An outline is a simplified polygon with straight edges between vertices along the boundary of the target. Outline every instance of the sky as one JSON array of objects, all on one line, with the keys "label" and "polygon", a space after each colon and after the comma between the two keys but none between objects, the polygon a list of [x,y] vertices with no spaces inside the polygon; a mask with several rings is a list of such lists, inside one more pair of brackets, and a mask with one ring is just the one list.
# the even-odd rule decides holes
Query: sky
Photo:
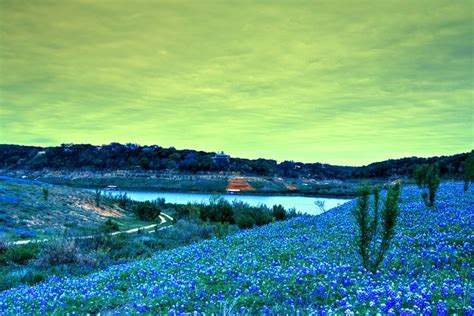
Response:
[{"label": "sky", "polygon": [[127,1],[118,0],[88,1],[48,1],[0,0],[0,142],[44,146],[65,143],[90,143],[99,145],[114,142],[148,144],[213,151],[223,150],[233,156],[353,165],[361,165],[380,160],[410,156],[429,156],[467,152],[474,148],[474,74],[473,69],[474,10],[472,1],[335,1],[279,1],[219,0]]}]

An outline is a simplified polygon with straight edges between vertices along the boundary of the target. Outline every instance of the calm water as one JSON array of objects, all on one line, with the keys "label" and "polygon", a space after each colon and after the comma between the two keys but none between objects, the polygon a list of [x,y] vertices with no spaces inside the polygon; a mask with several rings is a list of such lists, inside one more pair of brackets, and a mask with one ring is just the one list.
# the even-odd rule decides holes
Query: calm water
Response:
[{"label": "calm water", "polygon": [[[276,195],[270,196],[248,195],[238,195],[226,194],[221,196],[230,202],[237,200],[245,202],[253,206],[264,205],[271,207],[274,205],[280,204],[287,209],[294,208],[298,211],[304,213],[314,215],[320,214],[321,212],[320,208],[316,206],[315,202],[320,201],[324,202],[324,209],[328,210],[349,201],[348,199],[325,198],[321,198],[302,196],[296,196]],[[131,191],[125,190],[123,191],[107,191],[107,194],[116,195],[126,193],[131,199],[139,201],[154,200],[158,198],[164,198],[166,202],[180,204],[187,204],[188,202],[207,203],[212,196],[211,194],[199,193],[158,192],[136,191]]]}]

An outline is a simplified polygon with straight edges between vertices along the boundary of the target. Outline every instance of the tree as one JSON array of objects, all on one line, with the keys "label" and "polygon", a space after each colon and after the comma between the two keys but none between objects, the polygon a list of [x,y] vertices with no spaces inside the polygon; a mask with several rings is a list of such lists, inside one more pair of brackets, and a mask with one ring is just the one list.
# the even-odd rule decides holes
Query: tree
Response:
[{"label": "tree", "polygon": [[468,191],[470,182],[474,182],[474,152],[471,152],[470,156],[467,158],[463,165],[464,191]]},{"label": "tree", "polygon": [[43,197],[45,201],[47,201],[49,196],[49,190],[46,188],[42,188]]},{"label": "tree", "polygon": [[240,229],[246,229],[254,227],[256,223],[255,222],[254,218],[249,215],[245,214],[242,214],[237,217],[237,224]]},{"label": "tree", "polygon": [[105,233],[110,233],[114,232],[119,231],[119,225],[115,222],[114,222],[110,219],[109,219],[103,223],[102,227],[102,231]]},{"label": "tree", "polygon": [[424,189],[428,189],[428,194],[426,191],[422,193],[422,198],[424,202],[427,207],[433,207],[435,203],[436,193],[440,183],[439,168],[438,162],[430,165],[425,164],[416,166],[414,170],[414,177],[417,184],[419,188]]},{"label": "tree", "polygon": [[316,200],[314,203],[317,208],[320,212],[321,213],[325,213],[326,209],[325,211],[325,201],[323,200]]},{"label": "tree", "polygon": [[200,214],[201,220],[206,221],[208,220],[212,222],[217,222],[224,223],[235,224],[234,211],[231,204],[221,197],[215,196],[210,198],[210,203],[202,209]]},{"label": "tree", "polygon": [[97,189],[95,191],[95,202],[97,207],[100,207],[101,197],[102,194],[101,190]]},{"label": "tree", "polygon": [[[379,215],[380,188],[374,188],[372,189],[367,186],[363,186],[359,192],[360,196],[357,202],[357,206],[354,211],[354,215],[356,219],[357,229],[356,241],[358,252],[362,259],[362,263],[365,268],[373,273],[376,272],[386,253],[389,250],[391,242],[395,233],[396,224],[399,213],[398,201],[400,194],[400,184],[396,182],[388,188],[386,199],[382,212]],[[369,198],[372,192],[374,201],[372,211],[370,213]],[[379,218],[381,214],[381,224]]]},{"label": "tree", "polygon": [[275,218],[275,219],[279,221],[287,219],[286,218],[286,212],[285,208],[281,205],[274,205],[273,208],[273,215]]},{"label": "tree", "polygon": [[163,198],[153,201],[135,202],[135,203],[133,207],[133,211],[137,216],[139,219],[148,221],[152,221],[156,219],[161,213],[161,210],[163,206],[164,208],[165,202]]},{"label": "tree", "polygon": [[143,169],[147,170],[150,169],[150,162],[148,158],[146,157],[142,157],[140,160],[140,165]]}]

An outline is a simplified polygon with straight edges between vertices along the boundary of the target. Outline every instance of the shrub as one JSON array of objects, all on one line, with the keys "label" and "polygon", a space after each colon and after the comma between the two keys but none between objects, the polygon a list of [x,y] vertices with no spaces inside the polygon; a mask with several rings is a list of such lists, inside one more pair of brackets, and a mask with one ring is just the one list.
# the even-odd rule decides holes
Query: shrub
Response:
[{"label": "shrub", "polygon": [[103,223],[101,231],[105,233],[110,233],[114,232],[119,231],[119,225],[115,222],[114,222],[110,219],[107,220],[107,221]]},{"label": "shrub", "polygon": [[472,153],[471,153],[468,159],[464,162],[463,167],[464,191],[466,192],[468,190],[470,182],[474,182],[474,152]]},{"label": "shrub", "polygon": [[110,241],[109,256],[116,260],[120,260],[125,262],[131,259],[145,258],[151,256],[155,252],[155,248],[149,246],[146,241],[140,238],[144,237],[132,237],[134,238],[129,238],[114,240],[114,238]]},{"label": "shrub", "polygon": [[286,218],[286,212],[285,208],[281,205],[274,205],[273,208],[273,215],[276,219],[277,220],[285,220]]},{"label": "shrub", "polygon": [[161,213],[161,208],[163,207],[164,203],[164,199],[160,199],[153,201],[135,202],[133,207],[133,211],[137,216],[139,218],[142,220],[152,221],[156,219]]},{"label": "shrub", "polygon": [[[270,223],[274,220],[274,214],[273,209],[270,209],[264,205],[261,205],[257,207],[253,207],[246,203],[239,201],[233,201],[232,207],[234,212],[234,216],[239,227],[250,228],[248,227],[252,222],[254,227],[254,225],[261,226]],[[280,212],[278,216],[283,216],[283,211],[286,219],[286,212],[282,206],[276,206],[276,212]]]},{"label": "shrub", "polygon": [[211,224],[201,222],[193,220],[185,220],[181,219],[176,222],[176,224],[169,228],[156,231],[156,235],[158,239],[162,242],[164,247],[169,248],[180,245],[188,244],[192,242],[211,238],[214,234]]},{"label": "shrub", "polygon": [[246,229],[254,227],[256,223],[255,222],[254,218],[249,215],[245,214],[242,214],[237,217],[237,224],[240,229]]},{"label": "shrub", "polygon": [[291,208],[286,211],[286,218],[288,219],[301,216],[304,214],[295,210],[297,209],[293,208]]},{"label": "shrub", "polygon": [[418,187],[422,189],[427,188],[429,192],[422,192],[422,197],[423,201],[427,207],[433,207],[435,203],[436,193],[440,183],[439,170],[439,165],[436,163],[431,165],[419,165],[415,167],[414,173],[414,177]]},{"label": "shrub", "polygon": [[35,265],[42,267],[48,267],[57,265],[72,264],[76,264],[80,262],[81,252],[73,240],[62,239],[62,240],[55,241],[47,244],[44,244],[38,257],[35,261]]},{"label": "shrub", "polygon": [[48,199],[49,194],[49,190],[46,188],[42,188],[43,198],[46,202]]},{"label": "shrub", "polygon": [[235,224],[234,212],[233,208],[231,204],[221,197],[212,197],[210,201],[209,205],[203,206],[200,215],[201,220],[205,221],[209,220],[212,222],[218,222],[222,223]]},{"label": "shrub", "polygon": [[126,209],[129,204],[130,204],[131,200],[127,195],[127,193],[122,193],[124,194],[119,194],[113,198],[118,202],[119,207],[123,209]]},{"label": "shrub", "polygon": [[321,213],[325,213],[326,209],[325,208],[325,201],[323,200],[318,200],[314,202],[315,205],[320,212]]},{"label": "shrub", "polygon": [[0,239],[0,254],[5,253],[8,249],[8,245],[5,241],[1,241]]},{"label": "shrub", "polygon": [[97,207],[100,207],[100,205],[102,193],[99,189],[96,189],[95,192],[95,203]]},{"label": "shrub", "polygon": [[235,226],[231,225],[230,226],[228,222],[220,223],[221,222],[214,224],[214,233],[216,237],[220,239],[232,233]]},{"label": "shrub", "polygon": [[[397,218],[399,214],[398,201],[400,194],[400,183],[395,183],[389,187],[381,218],[382,222],[380,223],[379,205],[380,195],[380,188],[371,189],[366,186],[362,187],[359,192],[360,196],[357,202],[357,206],[354,211],[354,215],[356,219],[357,231],[356,241],[358,252],[362,259],[363,266],[372,273],[376,272],[386,253],[389,249],[391,241],[394,235]],[[369,196],[372,191],[374,195],[374,201],[372,215],[369,209]]]},{"label": "shrub", "polygon": [[39,247],[35,244],[28,244],[24,245],[17,245],[9,247],[7,251],[3,255],[5,256],[3,261],[19,264],[24,264],[30,260],[36,258],[39,251]]},{"label": "shrub", "polygon": [[270,223],[273,222],[273,216],[272,211],[265,206],[259,206],[261,207],[252,208],[250,213],[254,219],[257,226],[262,226]]},{"label": "shrub", "polygon": [[46,271],[31,270],[33,271],[28,271],[24,276],[22,280],[24,282],[28,283],[29,285],[33,285],[41,282],[45,280],[46,280],[47,276],[48,276]]}]

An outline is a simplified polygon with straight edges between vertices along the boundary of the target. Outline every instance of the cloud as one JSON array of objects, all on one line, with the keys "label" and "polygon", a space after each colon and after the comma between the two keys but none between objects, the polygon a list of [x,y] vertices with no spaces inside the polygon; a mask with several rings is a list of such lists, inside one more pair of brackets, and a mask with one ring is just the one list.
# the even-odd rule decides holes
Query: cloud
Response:
[{"label": "cloud", "polygon": [[198,1],[110,2],[76,1],[58,2],[1,1],[0,6],[0,142],[49,145],[67,142],[107,143],[112,141],[133,142],[210,150],[225,150],[234,155],[352,164],[362,164],[391,157],[443,154],[471,150],[473,146],[472,6],[469,1],[450,3],[444,1],[416,2],[366,1],[341,4],[331,1],[279,1],[271,4],[263,1],[240,1],[238,11],[235,3]]}]

